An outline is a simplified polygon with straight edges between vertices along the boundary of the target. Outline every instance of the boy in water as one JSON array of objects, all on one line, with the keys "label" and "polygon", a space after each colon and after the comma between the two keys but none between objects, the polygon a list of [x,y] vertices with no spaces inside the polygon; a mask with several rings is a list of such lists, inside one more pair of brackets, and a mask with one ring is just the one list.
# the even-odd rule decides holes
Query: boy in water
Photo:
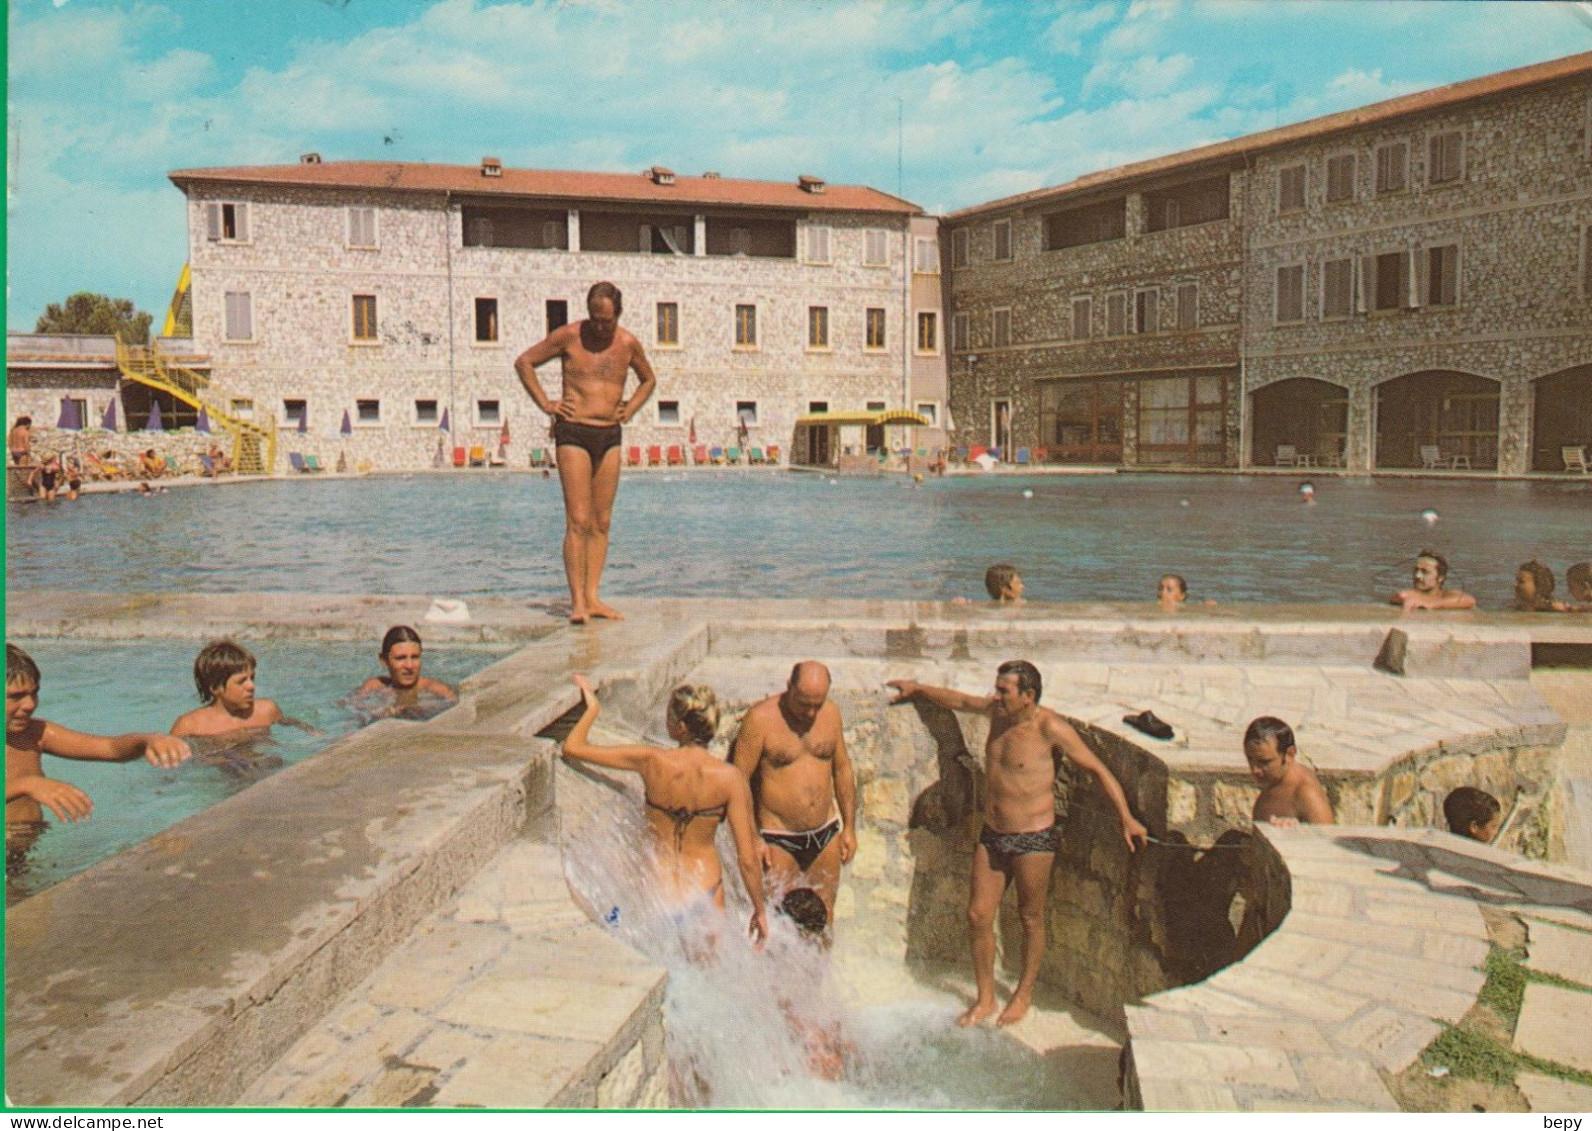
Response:
[{"label": "boy in water", "polygon": [[43,809],[47,808],[58,820],[72,822],[88,817],[93,809],[89,797],[75,786],[49,778],[44,772],[41,755],[48,754],[80,761],[130,761],[140,757],[161,768],[171,768],[192,756],[188,744],[177,738],[155,733],[131,733],[109,738],[86,734],[34,717],[41,681],[38,667],[25,651],[8,643],[6,649],[6,806],[8,874],[19,864],[44,827]]},{"label": "boy in water", "polygon": [[1568,594],[1573,604],[1568,604],[1568,611],[1583,612],[1592,612],[1592,563],[1582,562],[1570,566],[1566,574],[1566,583]]},{"label": "boy in water", "polygon": [[1477,606],[1474,597],[1458,589],[1445,588],[1449,565],[1443,555],[1431,550],[1421,550],[1416,559],[1412,576],[1412,588],[1398,592],[1389,599],[1389,603],[1401,606],[1405,611],[1424,610],[1460,610],[1473,609]]},{"label": "boy in water", "polygon": [[1266,821],[1283,826],[1300,824],[1332,824],[1334,817],[1329,799],[1313,771],[1299,762],[1292,729],[1280,719],[1264,716],[1252,720],[1244,734],[1244,752],[1252,776],[1262,790],[1253,807],[1252,818],[1256,824]]},{"label": "boy in water", "polygon": [[1450,791],[1443,803],[1444,815],[1451,833],[1484,843],[1491,843],[1498,833],[1502,822],[1502,814],[1500,802],[1489,793],[1474,787],[1462,786]]},{"label": "boy in water", "polygon": [[992,600],[999,604],[1021,604],[1024,600],[1023,596],[1024,586],[1023,581],[1015,567],[1008,564],[997,564],[989,567],[985,576],[985,587]]},{"label": "boy in water", "polygon": [[321,733],[306,723],[286,716],[272,700],[255,698],[256,659],[248,650],[231,641],[224,640],[208,643],[197,655],[193,671],[196,688],[204,705],[181,716],[173,725],[171,734],[208,740],[198,744],[207,761],[237,772],[270,768],[253,750],[253,741],[276,723],[297,727],[313,734]]}]

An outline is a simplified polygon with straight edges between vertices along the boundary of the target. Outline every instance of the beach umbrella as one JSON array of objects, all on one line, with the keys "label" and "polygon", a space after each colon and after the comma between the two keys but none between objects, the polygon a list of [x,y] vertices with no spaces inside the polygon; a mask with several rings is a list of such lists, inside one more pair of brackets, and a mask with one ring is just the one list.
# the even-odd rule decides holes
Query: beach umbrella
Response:
[{"label": "beach umbrella", "polygon": [[697,434],[695,424],[695,418],[693,414],[690,420],[689,433],[689,443],[694,447],[697,443]]},{"label": "beach umbrella", "polygon": [[449,415],[449,410],[444,407],[439,424],[439,430],[443,432],[450,432]]},{"label": "beach umbrella", "polygon": [[345,407],[339,431],[344,438],[350,437],[353,433],[353,429],[349,412]]},{"label": "beach umbrella", "polygon": [[57,425],[57,429],[75,431],[79,430],[84,426],[78,410],[78,403],[75,399],[68,397],[63,397],[61,401],[61,409]]},{"label": "beach umbrella", "polygon": [[158,400],[151,400],[151,408],[145,426],[145,431],[163,431],[160,406]]},{"label": "beach umbrella", "polygon": [[200,404],[195,427],[196,432],[207,433],[211,433],[211,426],[206,407],[202,404]]},{"label": "beach umbrella", "polygon": [[117,431],[117,399],[113,397],[107,402],[107,407],[103,416],[101,426],[104,430],[112,432]]}]

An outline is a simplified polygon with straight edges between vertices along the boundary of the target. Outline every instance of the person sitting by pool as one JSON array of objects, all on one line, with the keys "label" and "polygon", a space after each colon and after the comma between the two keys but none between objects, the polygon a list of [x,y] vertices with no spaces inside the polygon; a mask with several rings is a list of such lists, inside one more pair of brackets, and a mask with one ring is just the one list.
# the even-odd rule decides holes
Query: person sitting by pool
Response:
[{"label": "person sitting by pool", "polygon": [[1023,604],[1024,583],[1016,568],[1009,564],[1000,563],[990,566],[985,573],[985,586],[990,598],[999,604]]},{"label": "person sitting by pool", "polygon": [[43,810],[47,808],[59,821],[74,822],[89,817],[93,807],[88,795],[73,785],[49,778],[44,772],[41,755],[48,754],[75,760],[126,762],[142,757],[156,767],[172,768],[191,756],[190,746],[179,738],[155,733],[130,733],[108,738],[84,733],[35,717],[42,680],[36,662],[22,649],[10,643],[6,645],[6,829],[8,875],[19,867],[44,826]]},{"label": "person sitting by pool", "polygon": [[1451,791],[1443,800],[1443,812],[1451,834],[1490,844],[1498,834],[1502,821],[1502,810],[1499,801],[1491,794],[1475,787],[1461,786]]},{"label": "person sitting by pool", "polygon": [[45,501],[54,501],[58,490],[65,477],[57,456],[52,453],[47,453],[39,465],[29,474],[29,485],[39,499]]},{"label": "person sitting by pool", "polygon": [[1334,819],[1330,801],[1314,772],[1299,761],[1293,732],[1286,723],[1274,717],[1262,716],[1251,721],[1244,735],[1244,752],[1252,777],[1262,789],[1253,806],[1252,818],[1256,824],[1266,820],[1275,825],[1332,824]]},{"label": "person sitting by pool", "polygon": [[1519,565],[1515,578],[1514,592],[1516,608],[1522,611],[1565,611],[1568,606],[1552,599],[1555,581],[1552,571],[1540,561],[1532,560]]},{"label": "person sitting by pool", "polygon": [[138,474],[144,478],[158,478],[166,474],[167,469],[164,460],[157,455],[154,447],[145,451],[139,459]]},{"label": "person sitting by pool", "polygon": [[655,851],[659,882],[666,900],[690,918],[722,911],[725,905],[723,866],[713,840],[720,821],[729,820],[740,875],[753,907],[749,931],[760,947],[769,930],[762,885],[760,843],[756,832],[751,791],[746,778],[734,766],[710,754],[706,747],[716,733],[719,712],[715,697],[709,688],[682,685],[671,693],[666,716],[667,734],[679,745],[672,750],[642,745],[596,746],[588,738],[601,708],[595,693],[583,674],[573,678],[581,693],[585,709],[562,746],[564,757],[640,774],[645,788],[645,819]]},{"label": "person sitting by pool", "polygon": [[1592,563],[1580,562],[1569,567],[1566,574],[1567,592],[1571,603],[1566,603],[1566,610],[1576,612],[1592,612]]},{"label": "person sitting by pool", "polygon": [[[380,702],[380,709],[370,718],[389,717],[425,719],[458,700],[458,694],[445,683],[422,674],[422,647],[420,635],[410,626],[399,625],[389,629],[383,638],[378,659],[387,671],[388,675],[371,677],[354,693],[357,701]],[[422,700],[423,695],[432,701],[428,704]]]},{"label": "person sitting by pool", "polygon": [[17,466],[25,466],[31,462],[31,439],[32,421],[30,416],[23,415],[18,417],[8,435],[8,446],[13,464]]},{"label": "person sitting by pool", "polygon": [[100,456],[90,452],[85,456],[90,477],[102,480],[114,480],[128,477],[128,472],[116,463],[116,457],[113,450],[107,448]]},{"label": "person sitting by pool", "polygon": [[214,477],[229,473],[233,470],[230,458],[217,443],[211,443],[206,454],[209,464],[209,470],[202,473],[207,476]]},{"label": "person sitting by pool", "polygon": [[230,772],[249,774],[281,764],[279,759],[261,759],[255,748],[256,740],[266,735],[271,726],[280,723],[314,734],[321,733],[304,722],[285,715],[273,700],[255,698],[256,659],[248,650],[228,639],[209,643],[197,654],[193,671],[196,688],[204,705],[179,717],[171,729],[171,734],[204,740],[194,745],[207,763],[219,765]]},{"label": "person sitting by pool", "polygon": [[1475,609],[1475,598],[1458,589],[1447,589],[1444,585],[1448,572],[1448,565],[1445,558],[1435,551],[1423,549],[1416,558],[1413,573],[1413,588],[1397,592],[1389,599],[1389,603],[1402,606],[1405,611],[1422,610],[1458,610]]}]

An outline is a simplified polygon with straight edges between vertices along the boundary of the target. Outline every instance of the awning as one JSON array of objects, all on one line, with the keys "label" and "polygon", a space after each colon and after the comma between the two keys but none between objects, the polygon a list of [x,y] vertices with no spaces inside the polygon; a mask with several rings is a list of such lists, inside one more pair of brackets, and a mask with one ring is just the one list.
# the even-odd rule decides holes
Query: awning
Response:
[{"label": "awning", "polygon": [[852,411],[811,414],[797,418],[796,426],[827,425],[864,425],[873,426],[893,424],[928,426],[931,422],[921,415],[907,410],[896,409],[880,411]]}]

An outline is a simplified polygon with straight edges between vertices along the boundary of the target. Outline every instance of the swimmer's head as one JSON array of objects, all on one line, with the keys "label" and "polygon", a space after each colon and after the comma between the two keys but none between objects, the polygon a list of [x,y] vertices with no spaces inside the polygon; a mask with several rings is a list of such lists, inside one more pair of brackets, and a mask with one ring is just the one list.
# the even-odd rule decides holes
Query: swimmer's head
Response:
[{"label": "swimmer's head", "polygon": [[8,733],[20,731],[26,728],[37,706],[41,677],[37,665],[25,651],[7,642],[6,649],[6,724]]},{"label": "swimmer's head", "polygon": [[1566,575],[1567,589],[1570,596],[1576,601],[1585,603],[1592,602],[1592,563],[1582,562],[1570,566]]},{"label": "swimmer's head", "polygon": [[990,566],[985,573],[985,586],[990,597],[996,601],[1021,599],[1024,583],[1014,566],[1003,563]]},{"label": "swimmer's head", "polygon": [[1187,598],[1187,587],[1186,580],[1180,575],[1173,573],[1168,573],[1160,578],[1158,586],[1158,600],[1164,604],[1175,604],[1184,602]]},{"label": "swimmer's head", "polygon": [[1413,572],[1413,582],[1415,590],[1423,592],[1432,592],[1441,589],[1448,573],[1448,564],[1443,556],[1435,551],[1424,549],[1417,555]]},{"label": "swimmer's head", "polygon": [[1520,565],[1515,576],[1515,596],[1517,604],[1529,610],[1549,604],[1555,584],[1553,573],[1546,565],[1533,559]]},{"label": "swimmer's head", "polygon": [[37,688],[41,682],[40,672],[34,660],[22,649],[8,642],[6,646],[6,687],[11,687],[28,685]]},{"label": "swimmer's head", "polygon": [[421,670],[421,640],[414,628],[400,624],[389,629],[383,638],[379,658],[387,669],[395,687],[402,688],[413,687],[418,681]]},{"label": "swimmer's head", "polygon": [[1262,716],[1253,720],[1246,729],[1243,742],[1245,756],[1253,778],[1263,788],[1275,785],[1282,780],[1297,753],[1294,735],[1289,725],[1276,717]]},{"label": "swimmer's head", "polygon": [[1451,833],[1489,844],[1496,835],[1502,822],[1502,814],[1500,802],[1489,793],[1474,787],[1462,786],[1450,792],[1444,799],[1443,812]]},{"label": "swimmer's head", "polygon": [[718,733],[719,709],[714,691],[703,685],[680,685],[671,694],[667,710],[667,719],[672,728],[678,728],[679,736],[687,738],[694,744],[706,747]]},{"label": "swimmer's head", "polygon": [[809,887],[796,887],[787,892],[778,905],[778,912],[792,921],[805,936],[819,936],[829,925],[829,913],[823,899],[816,890]]},{"label": "swimmer's head", "polygon": [[32,423],[32,417],[24,415],[17,418],[15,426],[24,427],[31,427]]},{"label": "swimmer's head", "polygon": [[245,648],[229,640],[209,642],[196,657],[193,671],[195,683],[201,701],[206,704],[214,703],[232,682],[249,682],[248,697],[252,703],[252,677],[257,665],[256,658]]},{"label": "swimmer's head", "polygon": [[1024,660],[1011,660],[1003,663],[997,668],[996,697],[999,707],[1006,713],[1016,713],[1029,705],[1038,703],[1042,693],[1042,680],[1039,671],[1031,662]]},{"label": "swimmer's head", "polygon": [[[606,329],[616,322],[622,313],[622,293],[616,285],[607,281],[601,281],[592,285],[587,294],[587,309],[591,320],[600,324],[600,328]],[[604,300],[612,306],[611,314],[602,307]]]}]

